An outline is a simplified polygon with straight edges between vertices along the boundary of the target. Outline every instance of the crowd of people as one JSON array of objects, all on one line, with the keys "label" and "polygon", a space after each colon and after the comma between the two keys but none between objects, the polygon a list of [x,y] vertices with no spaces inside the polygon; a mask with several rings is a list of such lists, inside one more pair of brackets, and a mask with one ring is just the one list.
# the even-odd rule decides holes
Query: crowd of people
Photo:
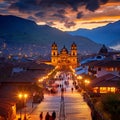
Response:
[{"label": "crowd of people", "polygon": [[[61,81],[58,85],[57,87],[60,87],[61,93],[67,92],[66,91],[66,87],[70,86],[69,85],[69,81],[71,77],[70,78],[70,74],[60,74],[59,77],[60,82]],[[43,113],[42,111],[39,116],[40,120],[56,120],[56,113],[54,110],[51,115],[48,111],[44,116]],[[73,85],[71,88],[72,93],[74,89],[74,87]],[[72,84],[74,85],[76,83]],[[63,100],[63,95],[62,98]],[[51,91],[51,93],[52,93],[52,92]]]},{"label": "crowd of people", "polygon": [[43,119],[43,112],[41,112],[39,116],[40,120],[55,120],[56,118],[56,113],[57,112],[53,111],[51,116],[48,111],[47,114],[46,112],[45,119]]}]

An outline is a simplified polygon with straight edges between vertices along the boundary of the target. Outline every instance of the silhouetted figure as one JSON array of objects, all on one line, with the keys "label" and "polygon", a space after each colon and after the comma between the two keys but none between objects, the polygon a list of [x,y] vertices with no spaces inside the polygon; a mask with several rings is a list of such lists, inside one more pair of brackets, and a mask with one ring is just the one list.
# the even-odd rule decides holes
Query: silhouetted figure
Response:
[{"label": "silhouetted figure", "polygon": [[72,93],[73,91],[73,86],[71,89]]},{"label": "silhouetted figure", "polygon": [[55,120],[56,118],[56,112],[54,110],[52,114],[52,119]]},{"label": "silhouetted figure", "polygon": [[40,120],[43,120],[43,112],[41,112],[39,118],[40,116]]},{"label": "silhouetted figure", "polygon": [[45,120],[49,120],[50,118],[49,112],[47,112],[45,118]]},{"label": "silhouetted figure", "polygon": [[27,120],[26,115],[24,116],[24,120]]}]

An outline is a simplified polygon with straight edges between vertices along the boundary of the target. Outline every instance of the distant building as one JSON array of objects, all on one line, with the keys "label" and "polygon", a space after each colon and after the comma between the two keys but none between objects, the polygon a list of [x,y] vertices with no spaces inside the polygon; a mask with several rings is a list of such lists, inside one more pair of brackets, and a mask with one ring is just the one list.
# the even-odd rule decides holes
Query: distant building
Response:
[{"label": "distant building", "polygon": [[77,56],[77,47],[75,43],[73,41],[73,45],[72,43],[71,48],[69,52],[65,46],[60,50],[62,51],[58,52],[58,48],[56,43],[55,42],[52,44],[51,53],[51,64],[55,66],[59,66],[61,68],[68,68],[66,67],[72,66],[73,68],[77,67],[78,63]]},{"label": "distant building", "polygon": [[103,55],[107,55],[108,54],[108,50],[106,46],[104,44],[99,51],[99,54]]},{"label": "distant building", "polygon": [[94,76],[98,77],[97,78],[109,73],[119,76],[120,76],[120,61],[116,60],[103,60],[99,61],[94,61],[84,64],[85,67],[88,68],[88,74]]},{"label": "distant building", "polygon": [[111,93],[109,92],[116,93],[120,93],[120,77],[109,73],[109,74],[104,75],[98,78],[93,79],[91,83],[92,91],[95,93]]}]

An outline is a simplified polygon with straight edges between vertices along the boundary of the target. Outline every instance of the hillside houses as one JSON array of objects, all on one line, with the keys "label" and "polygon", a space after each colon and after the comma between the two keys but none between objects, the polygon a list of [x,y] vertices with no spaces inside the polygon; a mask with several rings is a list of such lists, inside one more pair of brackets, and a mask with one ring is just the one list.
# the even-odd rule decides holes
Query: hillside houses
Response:
[{"label": "hillside houses", "polygon": [[93,80],[91,84],[92,90],[94,93],[106,93],[110,92],[115,93],[119,93],[120,91],[120,77],[117,76],[112,74],[107,74],[105,75],[104,75],[100,77]]},{"label": "hillside houses", "polygon": [[120,61],[118,60],[102,60],[100,61],[93,61],[89,63],[84,64],[84,65],[88,66],[88,74],[91,75],[92,75],[98,78],[99,77],[100,77],[109,73],[119,76],[120,76]]},{"label": "hillside houses", "polygon": [[[108,51],[105,47],[104,45],[102,50],[102,48],[101,48],[98,54],[98,55],[95,56],[87,59],[83,61],[81,61],[81,66],[76,69],[76,74],[78,75],[82,75],[93,76],[91,77],[96,79],[91,79],[90,84],[90,88],[91,88],[93,92],[97,93],[101,93],[114,92],[114,93],[119,91],[119,87],[120,85],[118,84],[120,81],[120,52],[108,52]],[[111,77],[112,75],[112,79]],[[114,79],[115,78],[117,79]]]},{"label": "hillside houses", "polygon": [[[40,77],[49,72],[54,68],[53,66],[44,64],[38,64],[34,62],[20,63],[19,62],[16,64],[11,64],[6,62],[6,63],[3,64],[2,62],[0,65],[0,120],[14,120],[16,116],[16,110],[18,110],[20,106],[18,95],[18,93],[23,92],[27,93],[29,96],[30,99],[32,95],[32,94],[35,90],[36,87],[35,84],[38,80]],[[24,107],[23,105],[22,107]]]}]

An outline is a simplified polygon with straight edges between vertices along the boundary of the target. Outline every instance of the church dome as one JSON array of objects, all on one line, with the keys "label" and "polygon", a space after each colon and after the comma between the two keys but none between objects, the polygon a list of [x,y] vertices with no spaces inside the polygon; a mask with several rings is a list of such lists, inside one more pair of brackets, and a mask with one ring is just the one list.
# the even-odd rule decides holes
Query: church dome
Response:
[{"label": "church dome", "polygon": [[104,45],[103,45],[99,52],[99,54],[104,54],[108,53],[108,50],[106,46]]},{"label": "church dome", "polygon": [[65,46],[61,49],[60,53],[63,54],[68,54],[68,51],[66,47]]}]

